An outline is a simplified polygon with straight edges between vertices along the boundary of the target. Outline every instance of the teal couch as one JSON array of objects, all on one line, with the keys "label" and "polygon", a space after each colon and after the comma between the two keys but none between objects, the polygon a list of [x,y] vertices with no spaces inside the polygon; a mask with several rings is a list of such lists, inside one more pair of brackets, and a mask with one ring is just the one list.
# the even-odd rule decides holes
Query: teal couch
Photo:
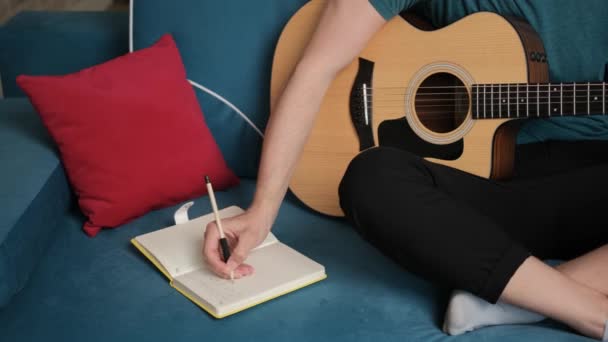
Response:
[{"label": "teal couch", "polygon": [[[20,73],[40,73],[57,74],[74,71],[127,52],[128,18],[125,13],[23,13],[0,29],[0,68],[6,99],[0,101],[0,340],[7,341],[380,341],[588,341],[551,320],[537,324],[491,327],[453,338],[443,334],[440,329],[450,289],[438,287],[407,272],[362,240],[344,220],[325,217],[308,210],[290,194],[286,197],[273,230],[279,239],[326,266],[328,279],[296,292],[221,320],[214,319],[170,287],[165,278],[128,243],[132,237],[170,225],[176,206],[152,212],[119,228],[104,231],[95,238],[89,238],[80,230],[84,219],[78,210],[56,150],[34,110],[14,85],[14,76]],[[232,154],[226,156],[242,178],[241,186],[217,193],[219,207],[236,205],[246,208],[252,199],[255,187],[255,165],[259,151],[238,166],[239,158]],[[202,93],[202,102],[206,117],[235,114]],[[221,116],[209,119],[224,153],[228,154],[240,146],[223,141],[222,120]],[[190,216],[202,215],[211,211],[207,198],[197,198]],[[276,9],[284,16],[298,7],[294,2]],[[283,23],[275,23],[269,31],[274,38]],[[177,41],[187,48],[185,37],[174,31]],[[269,81],[265,73],[259,80]],[[259,141],[249,145],[259,148]],[[256,118],[262,127],[264,119]],[[194,60],[186,57],[186,65]],[[224,90],[231,92],[229,83]]]}]

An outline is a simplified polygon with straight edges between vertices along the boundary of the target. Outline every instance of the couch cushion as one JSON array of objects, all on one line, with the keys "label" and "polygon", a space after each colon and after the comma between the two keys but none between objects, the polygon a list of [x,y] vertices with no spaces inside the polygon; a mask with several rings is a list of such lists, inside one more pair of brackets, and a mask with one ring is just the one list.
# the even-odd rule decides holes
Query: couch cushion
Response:
[{"label": "couch cushion", "polygon": [[5,99],[0,102],[0,185],[0,306],[6,304],[11,297],[24,286],[34,267],[45,251],[49,238],[58,218],[64,215],[70,204],[70,193],[66,178],[50,139],[38,116],[27,99]]},{"label": "couch cushion", "polygon": [[[276,42],[286,22],[306,0],[285,0],[260,3],[256,1],[214,1],[182,0],[177,3],[163,0],[133,0],[133,43],[135,50],[149,45],[165,33],[172,33],[182,54],[189,78],[223,97],[248,116],[262,132],[265,127],[269,111],[269,94],[271,66]],[[261,143],[260,135],[235,111],[222,102],[197,88],[203,109],[207,116],[208,123],[230,166],[240,176],[252,176],[256,175]]]},{"label": "couch cushion", "polygon": [[[173,213],[179,206],[153,212],[128,224],[128,229],[110,230],[92,241],[79,231],[83,219],[77,214],[67,217],[58,227],[53,242],[36,273],[27,285],[0,314],[0,332],[7,340],[34,341],[48,340],[91,341],[305,341],[487,341],[500,340],[523,341],[588,341],[553,323],[487,328],[455,338],[446,337],[440,329],[449,292],[409,274],[364,241],[343,220],[326,218],[301,207],[290,195],[282,206],[273,231],[279,239],[326,266],[328,276],[326,280],[221,320],[216,320],[169,286],[167,279],[128,242],[132,237],[172,224]],[[255,184],[253,180],[243,180],[239,187],[216,193],[219,207],[236,205],[246,208],[252,198]],[[211,211],[208,197],[196,199],[189,216],[196,217]]]},{"label": "couch cushion", "polygon": [[20,74],[38,75],[67,74],[106,61],[128,52],[128,14],[121,12],[34,12],[26,11],[18,14],[0,28],[0,69],[5,97],[25,96],[15,84],[16,76]]},{"label": "couch cushion", "polygon": [[184,67],[174,41],[169,33],[151,46],[75,73],[59,76],[18,76],[17,83],[28,95],[60,150],[62,161],[78,199],[81,210],[89,219],[82,229],[93,237],[103,228],[115,228],[151,210],[171,205],[207,193],[202,176],[208,175],[219,190],[239,183],[238,179],[226,165],[221,153],[206,124],[194,91],[186,79]]}]

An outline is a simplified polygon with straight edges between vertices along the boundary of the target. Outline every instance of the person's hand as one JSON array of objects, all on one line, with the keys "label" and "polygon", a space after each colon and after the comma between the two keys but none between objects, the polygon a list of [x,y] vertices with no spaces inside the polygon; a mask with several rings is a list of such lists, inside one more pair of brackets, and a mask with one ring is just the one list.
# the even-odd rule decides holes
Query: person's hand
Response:
[{"label": "person's hand", "polygon": [[251,250],[259,245],[265,239],[269,232],[272,225],[273,218],[268,217],[258,212],[249,210],[244,213],[237,216],[222,220],[222,226],[231,251],[230,257],[227,263],[223,262],[219,241],[220,237],[215,220],[207,225],[203,245],[203,255],[206,262],[214,273],[224,278],[229,278],[232,271],[234,272],[234,278],[236,279],[253,274],[254,270],[253,267],[244,263]]}]

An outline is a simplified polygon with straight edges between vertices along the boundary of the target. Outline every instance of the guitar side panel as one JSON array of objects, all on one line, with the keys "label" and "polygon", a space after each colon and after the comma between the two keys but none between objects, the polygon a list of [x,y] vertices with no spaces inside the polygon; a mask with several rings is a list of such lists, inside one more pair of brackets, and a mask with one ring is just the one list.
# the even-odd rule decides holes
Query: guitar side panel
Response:
[{"label": "guitar side panel", "polygon": [[[512,17],[505,17],[519,35],[524,51],[527,68],[527,82],[532,83],[540,83],[549,82],[549,68],[543,43],[536,31],[526,22],[518,18]],[[522,120],[513,120],[499,127],[495,135],[493,143],[493,153],[492,166],[490,178],[497,180],[503,180],[511,178],[514,173],[517,134],[522,123]],[[540,59],[534,58],[534,54],[546,57]]]}]

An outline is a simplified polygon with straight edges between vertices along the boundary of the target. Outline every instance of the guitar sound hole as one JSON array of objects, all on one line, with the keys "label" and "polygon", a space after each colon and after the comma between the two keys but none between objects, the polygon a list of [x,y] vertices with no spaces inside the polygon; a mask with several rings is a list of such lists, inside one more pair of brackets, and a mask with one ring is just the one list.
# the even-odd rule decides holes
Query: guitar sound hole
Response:
[{"label": "guitar sound hole", "polygon": [[416,92],[415,101],[415,107],[416,113],[421,123],[429,130],[436,133],[448,133],[453,131],[460,127],[465,120],[469,110],[470,103],[468,90],[459,78],[449,73],[437,73],[430,76],[423,81]]}]

